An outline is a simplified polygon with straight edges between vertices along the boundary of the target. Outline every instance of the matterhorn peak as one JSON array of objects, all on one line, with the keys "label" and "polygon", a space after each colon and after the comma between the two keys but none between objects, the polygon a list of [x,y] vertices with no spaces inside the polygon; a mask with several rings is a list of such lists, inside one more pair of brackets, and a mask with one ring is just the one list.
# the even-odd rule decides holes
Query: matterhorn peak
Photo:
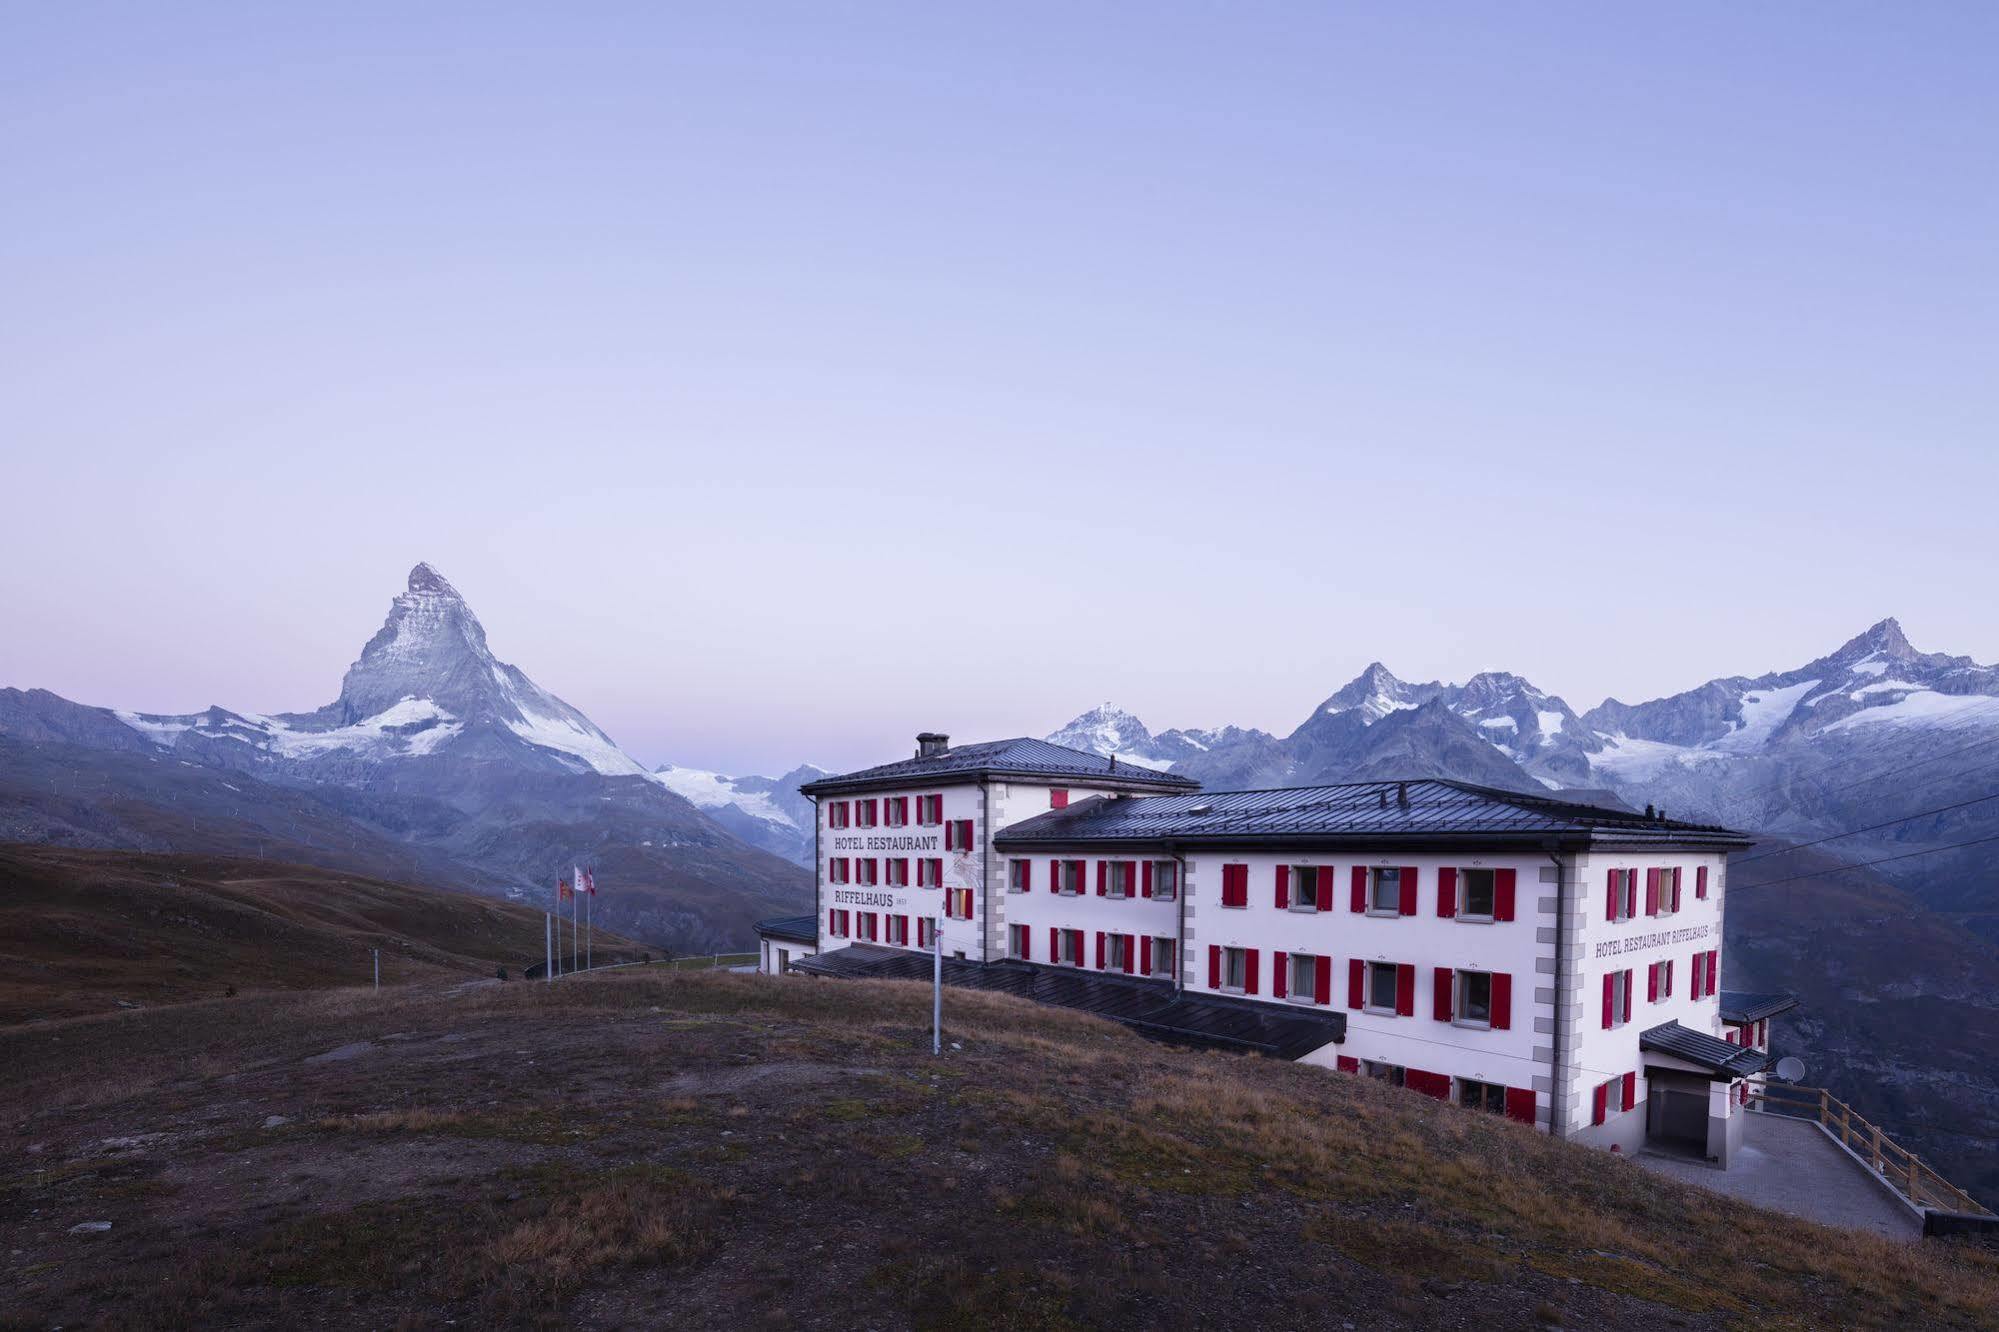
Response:
[{"label": "matterhorn peak", "polygon": [[408,578],[407,591],[412,594],[428,593],[446,596],[462,601],[463,599],[452,584],[427,562],[420,562],[411,569]]}]

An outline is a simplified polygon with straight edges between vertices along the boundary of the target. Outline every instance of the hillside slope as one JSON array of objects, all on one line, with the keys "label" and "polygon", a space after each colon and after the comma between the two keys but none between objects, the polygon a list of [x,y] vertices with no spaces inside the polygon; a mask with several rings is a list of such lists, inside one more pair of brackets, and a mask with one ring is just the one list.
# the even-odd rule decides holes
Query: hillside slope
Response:
[{"label": "hillside slope", "polygon": [[[254,1024],[226,1000],[0,1032],[0,1136],[12,1178],[0,1182],[0,1324],[445,1325],[928,1327],[1231,1326],[1476,1327],[1991,1326],[1999,1301],[1999,1258],[1986,1251],[1831,1231],[1662,1180],[1612,1156],[1550,1141],[1521,1126],[1322,1069],[1156,1047],[1099,1020],[990,994],[948,996],[949,1053],[929,1057],[924,987],[669,974],[641,967],[556,985],[518,984],[467,992],[277,996],[258,1005]],[[71,1235],[83,1221],[109,1222],[107,1233]]]},{"label": "hillside slope", "polygon": [[[37,845],[0,845],[0,1024],[115,1010],[123,1003],[153,1005],[217,996],[232,985],[240,991],[316,989],[367,984],[372,980],[370,948],[380,948],[384,986],[492,976],[502,964],[514,974],[545,956],[542,912],[480,898],[262,860],[70,850]],[[636,944],[599,929],[593,950],[599,962],[638,955]]]}]

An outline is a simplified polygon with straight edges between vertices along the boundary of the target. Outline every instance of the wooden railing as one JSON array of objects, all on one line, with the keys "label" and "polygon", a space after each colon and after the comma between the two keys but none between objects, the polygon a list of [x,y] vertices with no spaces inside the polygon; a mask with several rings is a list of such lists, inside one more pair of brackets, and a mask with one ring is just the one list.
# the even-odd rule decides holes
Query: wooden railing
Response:
[{"label": "wooden railing", "polygon": [[1770,1083],[1752,1091],[1749,1100],[1770,1113],[1816,1121],[1823,1130],[1844,1145],[1892,1187],[1918,1207],[1990,1216],[1991,1212],[1963,1190],[1948,1182],[1921,1158],[1888,1138],[1879,1126],[1868,1121],[1825,1089]]}]

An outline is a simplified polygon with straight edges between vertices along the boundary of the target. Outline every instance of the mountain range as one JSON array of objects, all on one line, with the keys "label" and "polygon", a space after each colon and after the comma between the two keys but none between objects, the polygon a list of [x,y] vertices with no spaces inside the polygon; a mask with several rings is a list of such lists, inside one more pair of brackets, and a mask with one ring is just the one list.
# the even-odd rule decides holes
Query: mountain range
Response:
[{"label": "mountain range", "polygon": [[557,878],[579,862],[596,865],[595,918],[612,928],[682,951],[741,946],[757,917],[802,907],[811,900],[807,872],[728,826],[742,821],[729,811],[704,812],[664,774],[647,771],[580,712],[492,654],[483,628],[459,592],[431,566],[419,563],[329,704],[311,711],[267,715],[215,706],[194,714],[163,715],[81,705],[42,690],[0,689],[0,839],[156,851],[249,854],[403,877],[523,900],[549,901]]}]

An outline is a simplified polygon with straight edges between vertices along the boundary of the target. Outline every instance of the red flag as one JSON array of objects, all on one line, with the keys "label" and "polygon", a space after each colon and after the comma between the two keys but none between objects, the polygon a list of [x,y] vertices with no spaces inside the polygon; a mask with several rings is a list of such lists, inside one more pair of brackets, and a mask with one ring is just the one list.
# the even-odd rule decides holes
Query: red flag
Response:
[{"label": "red flag", "polygon": [[594,872],[586,868],[583,874],[584,889],[587,894],[594,897],[595,893],[594,876]]},{"label": "red flag", "polygon": [[558,901],[569,899],[573,894],[572,886],[567,879],[558,881]]}]

